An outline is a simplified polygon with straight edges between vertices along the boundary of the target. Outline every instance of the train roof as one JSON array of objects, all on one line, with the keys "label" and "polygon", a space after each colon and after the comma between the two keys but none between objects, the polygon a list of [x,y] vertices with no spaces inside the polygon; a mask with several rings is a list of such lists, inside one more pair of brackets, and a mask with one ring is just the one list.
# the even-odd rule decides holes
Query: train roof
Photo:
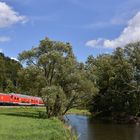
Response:
[{"label": "train roof", "polygon": [[12,93],[7,94],[5,93],[0,93],[0,94],[9,95],[13,95],[18,96],[24,98],[29,98],[42,99],[40,97],[32,96],[22,94]]}]

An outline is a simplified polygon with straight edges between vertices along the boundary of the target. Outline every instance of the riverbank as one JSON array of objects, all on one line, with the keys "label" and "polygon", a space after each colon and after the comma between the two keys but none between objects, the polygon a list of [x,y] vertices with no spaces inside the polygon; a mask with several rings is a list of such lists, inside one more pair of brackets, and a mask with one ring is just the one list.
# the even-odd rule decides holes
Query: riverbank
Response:
[{"label": "riverbank", "polygon": [[92,115],[88,110],[80,109],[70,109],[67,113],[67,115],[72,114],[70,115],[74,114],[72,115],[77,115],[90,116],[90,118],[94,118],[92,119],[97,120],[103,122],[115,123],[120,124],[135,124],[140,126],[140,117],[138,117],[130,115],[125,115],[123,114],[119,115],[115,114],[112,116],[107,116],[100,114],[96,115]]},{"label": "riverbank", "polygon": [[71,109],[66,113],[69,114],[82,115],[90,116],[91,114],[88,110],[80,109]]},{"label": "riverbank", "polygon": [[127,115],[124,113],[115,113],[112,115],[107,115],[107,116],[100,113],[100,114],[93,115],[92,118],[96,120],[104,122],[108,122],[120,124],[133,124],[140,125],[140,117],[135,116],[131,115]]},{"label": "riverbank", "polygon": [[76,137],[72,135],[70,128],[64,125],[61,121],[56,118],[46,119],[41,119],[38,117],[38,113],[45,110],[43,109],[45,108],[38,108],[22,107],[20,108],[0,108],[0,140],[43,140],[76,140]]}]

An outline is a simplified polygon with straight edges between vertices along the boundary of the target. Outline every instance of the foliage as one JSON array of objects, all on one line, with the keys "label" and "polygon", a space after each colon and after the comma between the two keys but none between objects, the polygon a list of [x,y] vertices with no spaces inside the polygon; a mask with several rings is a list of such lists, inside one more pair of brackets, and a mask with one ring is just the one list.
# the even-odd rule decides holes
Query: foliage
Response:
[{"label": "foliage", "polygon": [[43,88],[41,92],[42,92],[42,97],[44,101],[46,104],[47,109],[46,107],[48,117],[53,116],[61,116],[63,112],[63,110],[65,106],[65,102],[66,98],[64,92],[62,88],[57,86],[45,86],[47,87]]},{"label": "foliage", "polygon": [[20,69],[22,68],[21,64],[17,61],[13,60],[8,57],[5,57],[3,53],[0,53],[0,92],[5,92],[7,93],[12,92],[16,92],[20,90],[19,88],[18,81],[18,74],[17,74]]},{"label": "foliage", "polygon": [[86,105],[91,99],[91,98],[96,91],[96,89],[93,82],[90,81],[87,77],[84,69],[84,65],[80,63],[77,62],[73,53],[71,45],[69,43],[65,43],[57,41],[53,41],[47,38],[46,38],[40,42],[39,46],[28,51],[24,51],[20,54],[19,55],[19,59],[22,63],[26,64],[26,68],[23,69],[19,74],[20,80],[20,84],[22,88],[22,91],[26,92],[28,94],[36,95],[42,97],[46,106],[46,112],[48,117],[55,116],[63,115],[70,109],[74,107],[78,107],[83,105],[86,106]]},{"label": "foliage", "polygon": [[117,114],[118,116],[123,114],[124,116],[127,115],[133,115],[135,116],[140,115],[140,44],[139,42],[137,43],[133,43],[128,45],[124,48],[117,48],[112,55],[100,55],[99,57],[95,58],[94,59],[91,55],[88,59],[86,63],[87,73],[88,76],[96,84],[99,90],[98,94],[95,95],[90,105],[90,111],[99,114],[99,113],[105,115],[113,116]]}]

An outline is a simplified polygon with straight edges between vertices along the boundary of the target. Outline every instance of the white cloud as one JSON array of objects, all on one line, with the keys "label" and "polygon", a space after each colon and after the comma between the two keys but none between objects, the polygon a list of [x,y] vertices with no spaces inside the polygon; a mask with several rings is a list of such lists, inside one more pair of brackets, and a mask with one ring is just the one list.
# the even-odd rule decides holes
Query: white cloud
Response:
[{"label": "white cloud", "polygon": [[18,22],[23,23],[25,23],[27,20],[28,19],[24,16],[19,15],[19,13],[13,10],[13,8],[8,5],[4,2],[0,2],[0,28],[6,27],[16,23],[20,23]]},{"label": "white cloud", "polygon": [[2,36],[0,36],[0,42],[6,42],[11,40],[10,37]]},{"label": "white cloud", "polygon": [[0,48],[0,53],[3,52],[2,48],[1,50]]},{"label": "white cloud", "polygon": [[103,39],[99,38],[100,39],[91,40],[86,43],[86,46],[93,47],[97,47],[110,48],[123,47],[129,43],[134,42],[140,41],[140,12],[138,12],[132,19],[128,21],[128,23],[127,27],[124,28],[124,29],[118,38],[111,40],[107,39]]},{"label": "white cloud", "polygon": [[99,28],[97,29],[101,28],[99,29],[106,27],[112,26],[116,25],[114,26],[121,25],[126,25],[126,24],[128,20],[122,16],[123,17],[116,17],[112,19],[111,20],[98,22],[89,24],[82,26],[83,28],[88,29],[96,29]]},{"label": "white cloud", "polygon": [[[95,47],[102,47],[103,43],[104,43],[104,39],[100,38],[96,39],[98,40],[91,40],[86,43],[86,46]],[[98,45],[97,46],[97,44],[98,44]]]},{"label": "white cloud", "polygon": [[19,61],[17,58],[13,57],[11,57],[12,60]]}]

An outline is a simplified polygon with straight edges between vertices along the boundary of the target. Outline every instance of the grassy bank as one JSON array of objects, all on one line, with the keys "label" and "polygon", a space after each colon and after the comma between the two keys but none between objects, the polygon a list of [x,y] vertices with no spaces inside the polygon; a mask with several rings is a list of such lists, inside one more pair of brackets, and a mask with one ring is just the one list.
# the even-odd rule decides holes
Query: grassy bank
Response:
[{"label": "grassy bank", "polygon": [[91,114],[88,110],[76,109],[72,109],[68,111],[67,114],[71,114],[82,115],[91,115]]},{"label": "grassy bank", "polygon": [[42,119],[38,118],[38,112],[45,110],[42,108],[0,108],[0,140],[74,140],[74,139],[69,129],[60,121],[56,118],[48,119]]}]

